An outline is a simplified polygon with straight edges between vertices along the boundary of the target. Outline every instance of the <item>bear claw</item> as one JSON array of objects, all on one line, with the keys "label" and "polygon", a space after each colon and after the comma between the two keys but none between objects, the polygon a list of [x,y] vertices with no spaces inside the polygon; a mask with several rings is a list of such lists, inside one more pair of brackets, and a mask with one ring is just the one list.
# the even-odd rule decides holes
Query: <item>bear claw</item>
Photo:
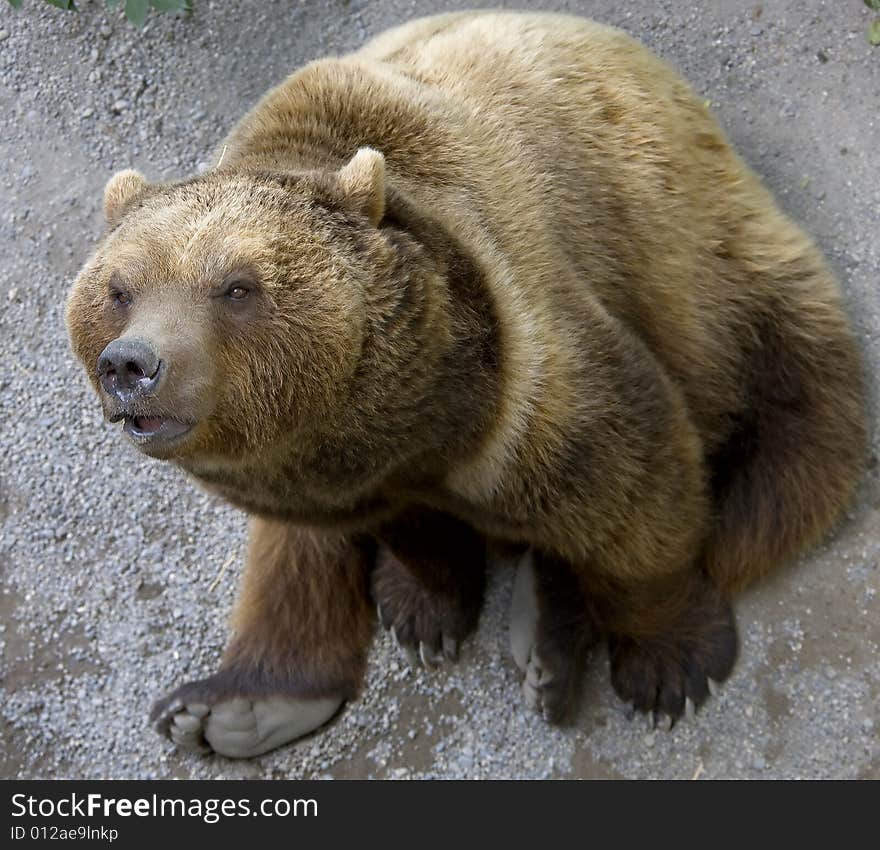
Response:
[{"label": "bear claw", "polygon": [[434,670],[441,666],[444,660],[455,662],[459,659],[460,641],[442,634],[440,649],[433,649],[425,641],[419,641],[417,647],[401,641],[394,626],[389,629],[396,646],[410,667],[414,669],[423,668],[427,670]]},{"label": "bear claw", "polygon": [[442,649],[444,657],[451,662],[457,662],[460,654],[460,641],[445,634],[442,637]]},{"label": "bear claw", "polygon": [[424,667],[432,670],[437,668],[442,662],[442,655],[435,654],[430,652],[427,646],[424,642],[419,642],[419,656]]}]

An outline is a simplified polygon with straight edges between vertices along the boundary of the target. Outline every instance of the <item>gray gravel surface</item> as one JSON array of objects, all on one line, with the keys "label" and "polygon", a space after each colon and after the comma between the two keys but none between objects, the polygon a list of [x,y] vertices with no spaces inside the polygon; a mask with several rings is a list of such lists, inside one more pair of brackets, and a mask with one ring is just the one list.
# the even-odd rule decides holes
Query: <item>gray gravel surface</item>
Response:
[{"label": "gray gravel surface", "polygon": [[[384,636],[376,641],[365,694],[328,729],[298,744],[247,763],[177,753],[146,725],[151,699],[173,684],[211,671],[222,647],[242,553],[245,517],[204,494],[173,469],[141,457],[107,426],[68,349],[61,315],[66,290],[101,230],[99,201],[104,180],[117,168],[136,166],[153,178],[179,178],[206,166],[225,131],[261,93],[307,59],[352,48],[389,25],[460,4],[399,0],[294,3],[194,0],[195,13],[187,17],[154,14],[140,33],[97,2],[82,2],[76,16],[30,0],[16,13],[0,2],[0,608],[0,776],[29,778],[300,777],[880,777],[880,655],[880,502],[876,434],[870,469],[853,508],[826,544],[738,602],[742,658],[720,697],[668,734],[627,719],[611,690],[604,656],[595,658],[576,725],[551,730],[525,711],[506,639],[510,575],[494,573],[479,633],[457,668],[429,675],[407,671]],[[815,235],[840,275],[868,363],[874,412],[880,363],[880,181],[878,177],[880,49],[870,49],[865,32],[871,14],[859,0],[769,0],[765,2],[598,0],[534,3],[530,7],[578,12],[625,28],[674,64],[712,105],[739,149],[776,192],[783,206]]]}]

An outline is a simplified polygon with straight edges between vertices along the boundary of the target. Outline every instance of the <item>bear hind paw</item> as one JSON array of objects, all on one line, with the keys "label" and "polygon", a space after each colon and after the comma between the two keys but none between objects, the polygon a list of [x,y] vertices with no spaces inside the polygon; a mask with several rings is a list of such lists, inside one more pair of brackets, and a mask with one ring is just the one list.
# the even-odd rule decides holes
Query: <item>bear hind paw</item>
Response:
[{"label": "bear hind paw", "polygon": [[336,697],[320,698],[307,698],[278,695],[252,697],[211,694],[211,678],[197,682],[188,683],[155,704],[150,718],[159,733],[171,739],[178,747],[203,755],[215,753],[230,758],[248,758],[261,755],[307,734],[322,726],[338,712],[344,700]]}]

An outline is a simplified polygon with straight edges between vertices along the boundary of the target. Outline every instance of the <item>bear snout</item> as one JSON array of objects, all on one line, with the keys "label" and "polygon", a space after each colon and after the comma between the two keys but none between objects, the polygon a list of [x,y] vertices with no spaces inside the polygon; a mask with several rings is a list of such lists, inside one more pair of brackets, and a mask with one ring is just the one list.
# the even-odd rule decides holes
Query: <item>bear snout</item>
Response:
[{"label": "bear snout", "polygon": [[98,358],[97,365],[97,372],[100,383],[107,394],[121,402],[125,402],[152,394],[157,390],[165,371],[156,351],[150,343],[141,339],[119,338],[109,343]]}]

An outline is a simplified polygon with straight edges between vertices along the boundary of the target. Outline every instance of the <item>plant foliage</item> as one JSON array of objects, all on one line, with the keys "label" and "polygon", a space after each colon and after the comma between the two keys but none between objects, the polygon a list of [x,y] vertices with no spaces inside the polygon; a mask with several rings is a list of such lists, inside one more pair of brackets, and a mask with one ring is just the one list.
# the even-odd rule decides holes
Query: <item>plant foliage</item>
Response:
[{"label": "plant foliage", "polygon": [[[190,0],[105,0],[107,6],[112,8],[124,4],[124,13],[129,22],[138,27],[143,26],[146,21],[150,8],[163,12],[188,11],[192,8]],[[44,0],[44,2],[61,9],[72,11],[76,11],[76,6],[74,0]],[[15,8],[20,8],[23,0],[7,0]]]}]

